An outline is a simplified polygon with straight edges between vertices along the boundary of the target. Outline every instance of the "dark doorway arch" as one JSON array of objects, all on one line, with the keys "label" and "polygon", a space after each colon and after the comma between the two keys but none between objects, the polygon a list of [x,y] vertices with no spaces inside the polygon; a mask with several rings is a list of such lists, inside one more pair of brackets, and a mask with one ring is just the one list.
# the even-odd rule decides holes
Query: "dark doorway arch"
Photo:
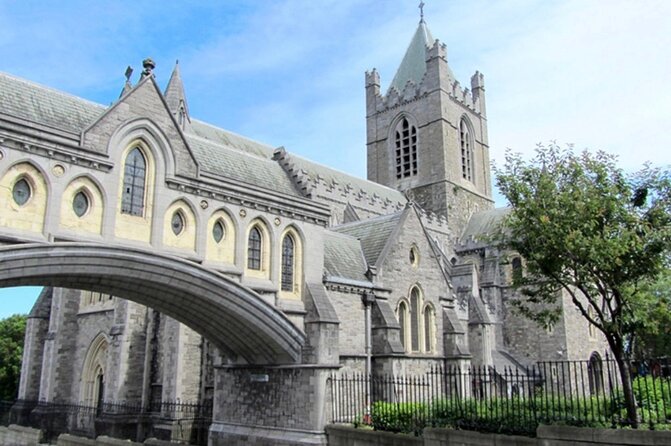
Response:
[{"label": "dark doorway arch", "polygon": [[85,243],[54,243],[13,245],[0,247],[0,287],[35,285],[80,289],[107,293],[151,307],[189,326],[222,350],[233,354],[242,362],[250,364],[294,364],[300,362],[305,336],[282,312],[268,304],[255,292],[216,272],[189,261],[135,248],[109,246]]},{"label": "dark doorway arch", "polygon": [[602,394],[604,390],[603,388],[604,384],[603,375],[603,364],[602,360],[600,356],[597,352],[593,352],[588,362],[588,367],[589,389],[592,395]]}]

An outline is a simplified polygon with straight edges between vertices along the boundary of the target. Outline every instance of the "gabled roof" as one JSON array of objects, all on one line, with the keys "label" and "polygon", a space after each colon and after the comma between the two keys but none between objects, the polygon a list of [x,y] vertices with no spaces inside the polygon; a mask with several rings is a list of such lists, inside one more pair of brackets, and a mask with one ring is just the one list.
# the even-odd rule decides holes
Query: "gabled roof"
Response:
[{"label": "gabled roof", "polygon": [[394,230],[398,226],[402,216],[405,211],[395,213],[378,217],[341,225],[332,229],[342,234],[346,234],[360,240],[363,253],[368,265],[376,265],[379,258]]},{"label": "gabled roof", "polygon": [[52,89],[0,72],[0,112],[54,128],[78,134],[103,113],[107,107]]},{"label": "gabled roof", "polygon": [[422,19],[407,49],[403,59],[389,87],[388,92],[394,87],[399,93],[404,90],[406,84],[409,80],[419,85],[426,71],[426,58],[427,46],[433,45],[434,39],[424,21]]},{"label": "gabled roof", "polygon": [[327,275],[333,277],[337,277],[359,282],[369,282],[369,279],[364,275],[368,268],[363,255],[360,241],[351,236],[331,231],[324,231],[324,270]]},{"label": "gabled roof", "polygon": [[[294,196],[302,196],[299,189],[281,165],[272,157],[275,148],[191,118],[190,125],[183,131],[186,141],[202,171],[239,182],[258,186]],[[5,114],[78,135],[102,117],[110,108],[24,80],[0,72],[0,114]],[[388,201],[393,205],[408,201],[401,192],[376,183],[352,176],[302,158],[293,154],[289,154],[291,162],[302,175],[314,182],[323,182],[351,188],[355,193],[361,191],[370,196],[376,196],[383,201]],[[184,100],[180,72],[176,67],[163,98],[170,107],[175,100]]]}]

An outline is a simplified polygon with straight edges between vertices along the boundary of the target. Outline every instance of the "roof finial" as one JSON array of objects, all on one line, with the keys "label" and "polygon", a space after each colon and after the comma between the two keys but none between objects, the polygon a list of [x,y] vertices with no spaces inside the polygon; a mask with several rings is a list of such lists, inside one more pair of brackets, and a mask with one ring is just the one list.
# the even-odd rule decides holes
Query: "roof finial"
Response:
[{"label": "roof finial", "polygon": [[420,14],[420,23],[424,23],[424,13],[423,9],[425,5],[426,4],[422,1],[421,0],[419,4]]}]

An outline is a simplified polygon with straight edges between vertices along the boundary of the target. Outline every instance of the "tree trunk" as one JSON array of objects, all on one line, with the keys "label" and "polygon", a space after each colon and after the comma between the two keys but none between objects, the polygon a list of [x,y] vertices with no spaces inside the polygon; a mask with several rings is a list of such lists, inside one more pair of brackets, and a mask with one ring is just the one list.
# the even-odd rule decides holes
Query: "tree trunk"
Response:
[{"label": "tree trunk", "polygon": [[616,346],[611,346],[620,374],[627,415],[626,424],[637,430],[639,424],[635,396],[633,391],[632,380],[629,361],[625,354],[624,349],[620,344]]}]

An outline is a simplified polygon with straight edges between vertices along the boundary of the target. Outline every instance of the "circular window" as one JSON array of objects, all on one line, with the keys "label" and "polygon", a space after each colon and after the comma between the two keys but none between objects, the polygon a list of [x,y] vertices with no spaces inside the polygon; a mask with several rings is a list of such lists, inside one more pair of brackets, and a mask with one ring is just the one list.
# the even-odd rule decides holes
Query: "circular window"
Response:
[{"label": "circular window", "polygon": [[217,220],[214,225],[212,230],[212,234],[215,241],[217,243],[221,242],[223,239],[225,235],[225,230],[224,225],[221,220]]},{"label": "circular window", "polygon": [[28,182],[24,177],[14,184],[12,191],[12,195],[14,200],[17,205],[22,206],[27,203],[31,196],[31,188]]},{"label": "circular window", "polygon": [[410,248],[409,255],[409,260],[412,266],[416,267],[418,265],[419,261],[419,254],[417,248],[414,246]]},{"label": "circular window", "polygon": [[81,217],[86,214],[88,210],[90,205],[88,196],[82,191],[79,191],[75,196],[72,204],[74,213],[79,217]]},{"label": "circular window", "polygon": [[184,229],[185,225],[184,217],[182,216],[181,212],[177,211],[172,215],[171,226],[172,230],[175,235],[178,235],[182,233]]}]

